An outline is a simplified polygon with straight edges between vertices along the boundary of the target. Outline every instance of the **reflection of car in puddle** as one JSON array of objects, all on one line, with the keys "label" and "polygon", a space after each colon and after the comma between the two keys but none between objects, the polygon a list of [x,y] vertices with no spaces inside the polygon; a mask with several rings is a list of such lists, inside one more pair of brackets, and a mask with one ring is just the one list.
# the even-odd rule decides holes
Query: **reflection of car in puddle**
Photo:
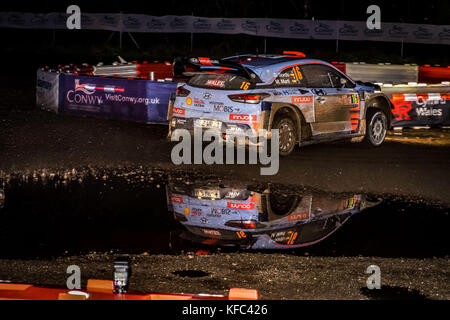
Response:
[{"label": "reflection of car in puddle", "polygon": [[4,190],[0,189],[0,208],[1,210],[4,206],[5,200],[5,194]]},{"label": "reflection of car in puddle", "polygon": [[185,226],[188,231],[182,234],[183,238],[206,244],[227,245],[234,245],[254,249],[272,249],[295,248],[314,244],[323,240],[340,228],[352,215],[367,207],[375,204],[367,201],[364,196],[360,195],[330,197],[322,194],[305,193],[288,195],[272,188],[268,188],[262,192],[249,191],[246,186],[204,185],[189,185],[169,183],[167,192],[169,210],[173,212],[175,219]]}]

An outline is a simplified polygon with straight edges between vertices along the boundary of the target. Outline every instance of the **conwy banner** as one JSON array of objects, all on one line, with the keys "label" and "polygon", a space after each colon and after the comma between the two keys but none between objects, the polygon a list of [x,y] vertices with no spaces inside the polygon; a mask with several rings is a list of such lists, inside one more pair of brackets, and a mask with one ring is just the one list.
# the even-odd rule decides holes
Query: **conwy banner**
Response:
[{"label": "conwy banner", "polygon": [[[383,41],[413,43],[450,44],[450,25],[411,24],[382,22],[380,30],[373,30],[367,29],[366,22],[354,21],[306,20],[255,18],[213,18],[190,16],[153,16],[138,14],[101,13],[81,13],[81,29],[90,30],[105,30],[127,32],[180,33],[209,33],[232,34],[247,34],[256,36],[286,38],[305,39],[376,41]],[[14,12],[0,12],[0,27],[7,28],[46,29],[66,29],[66,22],[69,15],[65,13],[49,13],[45,14]]]},{"label": "conwy banner", "polygon": [[142,122],[167,123],[167,113],[170,95],[176,91],[177,83],[166,83],[143,80],[79,76],[61,73],[60,75],[59,94],[60,113],[88,116],[94,116],[112,119]]}]

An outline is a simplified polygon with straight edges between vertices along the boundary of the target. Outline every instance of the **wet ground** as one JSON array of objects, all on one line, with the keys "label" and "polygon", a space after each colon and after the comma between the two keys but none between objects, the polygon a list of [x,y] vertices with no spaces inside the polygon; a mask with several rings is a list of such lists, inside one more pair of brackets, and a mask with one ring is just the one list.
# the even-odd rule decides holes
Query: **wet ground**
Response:
[{"label": "wet ground", "polygon": [[[448,277],[449,210],[445,207],[361,193],[335,194],[293,185],[269,184],[243,180],[230,181],[211,177],[201,180],[184,172],[169,176],[162,172],[103,170],[87,170],[60,175],[12,176],[3,181],[4,205],[1,211],[0,279],[54,286],[65,286],[66,268],[73,264],[80,266],[84,285],[88,278],[111,279],[114,259],[125,255],[131,257],[132,277],[130,285],[134,290],[225,294],[230,287],[257,288],[263,298],[272,299],[450,299],[450,293],[446,281]],[[381,268],[383,289],[376,292],[366,289],[367,267],[374,264]],[[253,221],[254,227],[244,223],[231,225],[230,221]]]},{"label": "wet ground", "polygon": [[[448,216],[450,200],[450,156],[448,129],[408,130],[399,135],[392,132],[383,146],[377,149],[366,149],[357,144],[337,143],[306,147],[281,160],[277,176],[259,176],[259,166],[174,166],[170,160],[171,144],[165,141],[166,126],[54,115],[34,108],[34,81],[14,81],[0,76],[0,188],[5,198],[0,197],[0,279],[56,286],[65,286],[67,265],[75,264],[81,266],[83,283],[89,278],[112,279],[112,261],[118,256],[129,255],[132,260],[133,275],[130,286],[135,290],[155,291],[225,293],[231,287],[255,288],[266,299],[372,299],[389,298],[412,299],[449,299]],[[367,267],[373,264],[380,266],[382,274],[382,290],[366,290]]]}]

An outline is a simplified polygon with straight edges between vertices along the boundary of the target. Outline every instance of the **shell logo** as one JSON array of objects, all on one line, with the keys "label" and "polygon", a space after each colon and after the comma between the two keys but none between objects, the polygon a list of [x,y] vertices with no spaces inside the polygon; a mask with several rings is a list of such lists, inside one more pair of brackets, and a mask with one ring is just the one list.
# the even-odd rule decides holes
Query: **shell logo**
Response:
[{"label": "shell logo", "polygon": [[189,106],[192,105],[192,100],[189,96],[186,100],[186,101]]},{"label": "shell logo", "polygon": [[186,207],[184,210],[184,213],[187,217],[190,213],[190,209]]}]

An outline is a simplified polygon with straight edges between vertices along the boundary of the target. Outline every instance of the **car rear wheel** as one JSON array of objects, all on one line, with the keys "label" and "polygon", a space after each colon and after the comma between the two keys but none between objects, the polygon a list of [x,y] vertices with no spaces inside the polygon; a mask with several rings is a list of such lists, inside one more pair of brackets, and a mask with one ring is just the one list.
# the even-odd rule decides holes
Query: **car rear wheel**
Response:
[{"label": "car rear wheel", "polygon": [[377,110],[369,110],[368,115],[366,119],[367,123],[366,130],[366,134],[365,138],[363,142],[367,145],[369,145],[373,147],[377,147],[381,145],[384,141],[387,133],[388,125],[388,121],[387,117],[383,111]]},{"label": "car rear wheel", "polygon": [[274,129],[279,129],[279,154],[282,156],[286,156],[290,155],[293,151],[295,147],[296,143],[296,127],[293,120],[289,116],[284,116],[275,120],[275,121],[272,127]]}]

